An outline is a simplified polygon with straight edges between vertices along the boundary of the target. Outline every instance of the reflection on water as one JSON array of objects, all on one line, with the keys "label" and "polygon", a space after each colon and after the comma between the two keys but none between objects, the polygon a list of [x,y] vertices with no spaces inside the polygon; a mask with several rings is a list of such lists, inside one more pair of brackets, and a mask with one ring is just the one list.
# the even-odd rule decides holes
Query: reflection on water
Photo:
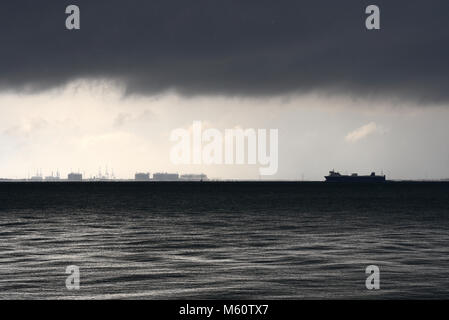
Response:
[{"label": "reflection on water", "polygon": [[[284,299],[307,298],[449,298],[449,183],[398,183],[382,185],[331,185],[323,183],[30,183],[1,183],[0,191],[0,299],[82,298],[95,299],[120,298],[144,299],[217,298],[267,298]],[[365,267],[371,264],[379,265],[381,272],[381,290],[369,292],[365,287]],[[70,291],[65,288],[65,268],[69,265],[79,265],[81,274],[81,290]]]}]

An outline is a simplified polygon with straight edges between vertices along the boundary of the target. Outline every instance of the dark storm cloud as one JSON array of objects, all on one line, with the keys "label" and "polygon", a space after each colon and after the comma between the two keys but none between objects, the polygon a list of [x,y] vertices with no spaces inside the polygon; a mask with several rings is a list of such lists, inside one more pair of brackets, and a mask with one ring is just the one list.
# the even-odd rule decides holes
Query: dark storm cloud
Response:
[{"label": "dark storm cloud", "polygon": [[[84,78],[108,78],[124,81],[129,92],[153,94],[172,88],[183,94],[268,95],[314,91],[364,96],[392,96],[408,99],[445,102],[449,99],[449,2],[424,0],[366,1],[359,0],[325,1],[320,0],[296,1],[168,0],[136,0],[124,1],[108,0],[36,1],[13,0],[0,3],[0,88],[18,90],[40,90],[62,85],[73,79]],[[381,31],[368,31],[365,27],[365,7],[370,4],[378,4],[381,10]],[[65,30],[65,6],[75,4],[81,8],[81,31]]]}]

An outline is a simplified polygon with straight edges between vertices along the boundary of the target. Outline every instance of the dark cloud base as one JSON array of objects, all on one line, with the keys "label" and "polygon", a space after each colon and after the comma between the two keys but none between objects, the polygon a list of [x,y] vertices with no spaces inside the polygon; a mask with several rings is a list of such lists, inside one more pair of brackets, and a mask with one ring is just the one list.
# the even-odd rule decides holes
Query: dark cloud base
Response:
[{"label": "dark cloud base", "polygon": [[[230,1],[200,0],[196,1],[144,0],[125,1],[109,0],[44,1],[16,0],[0,3],[0,88],[4,90],[42,90],[60,86],[72,80],[82,78],[105,78],[123,81],[129,93],[155,94],[168,90],[175,90],[186,95],[228,95],[261,96],[315,91],[362,96],[392,97],[421,102],[446,102],[449,98],[449,4],[448,0],[386,1],[363,1],[359,0],[335,1],[312,0],[306,1]],[[381,31],[369,31],[365,29],[365,6],[376,3],[381,9]],[[81,9],[81,31],[65,30],[65,6],[76,3]]]}]

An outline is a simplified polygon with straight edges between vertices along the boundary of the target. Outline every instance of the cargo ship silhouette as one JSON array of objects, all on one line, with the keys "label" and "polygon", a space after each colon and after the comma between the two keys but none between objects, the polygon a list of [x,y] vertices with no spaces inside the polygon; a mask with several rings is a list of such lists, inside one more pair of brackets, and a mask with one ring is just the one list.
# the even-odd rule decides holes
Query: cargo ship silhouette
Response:
[{"label": "cargo ship silhouette", "polygon": [[325,176],[326,182],[372,182],[376,183],[381,182],[385,182],[386,180],[386,176],[384,175],[376,175],[374,171],[369,175],[359,175],[356,173],[350,174],[352,175],[342,175],[338,172],[331,170],[333,171],[329,171],[329,175]]}]

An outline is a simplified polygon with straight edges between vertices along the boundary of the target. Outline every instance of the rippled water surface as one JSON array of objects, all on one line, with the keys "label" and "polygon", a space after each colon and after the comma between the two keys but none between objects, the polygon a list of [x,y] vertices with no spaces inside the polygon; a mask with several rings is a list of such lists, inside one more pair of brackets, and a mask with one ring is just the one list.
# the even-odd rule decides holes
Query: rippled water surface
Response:
[{"label": "rippled water surface", "polygon": [[[449,298],[449,183],[391,183],[379,185],[308,183],[110,183],[0,183],[0,299],[87,298],[92,299],[127,298],[135,299],[228,298],[264,298],[287,299],[318,298]],[[378,265],[381,271],[381,290],[371,292],[365,288],[365,266]],[[65,270],[68,265],[79,265],[81,276],[80,291],[67,291]]]}]

